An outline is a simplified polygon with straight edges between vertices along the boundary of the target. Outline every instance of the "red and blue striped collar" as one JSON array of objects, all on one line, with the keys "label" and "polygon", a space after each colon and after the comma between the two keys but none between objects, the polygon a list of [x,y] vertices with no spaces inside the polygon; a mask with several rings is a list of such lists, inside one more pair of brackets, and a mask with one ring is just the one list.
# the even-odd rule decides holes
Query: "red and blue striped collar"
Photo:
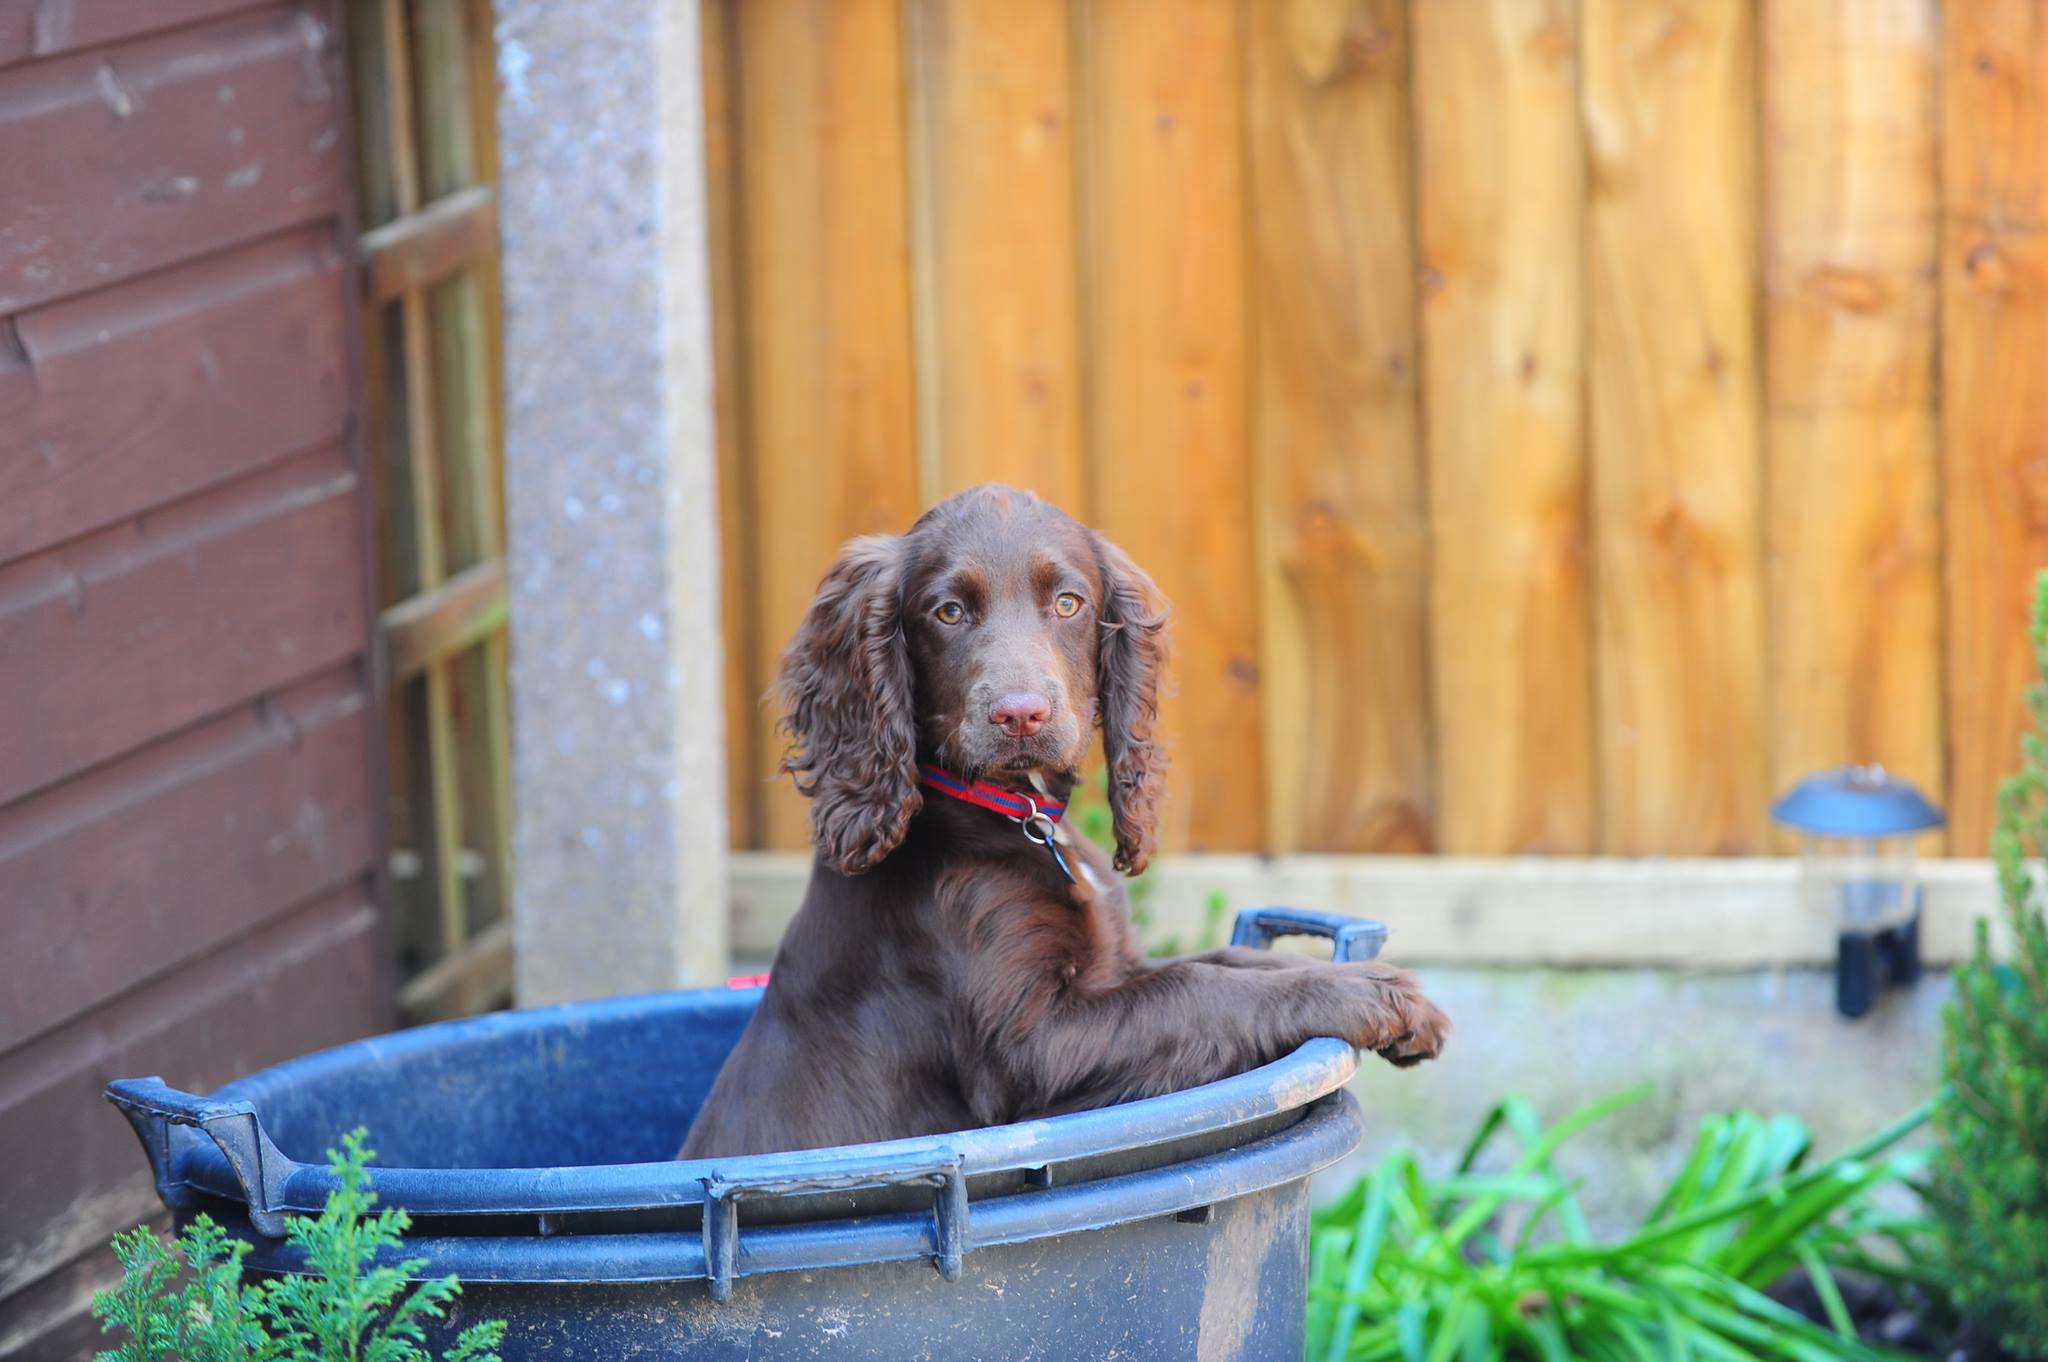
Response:
[{"label": "red and blue striped collar", "polygon": [[919,764],[920,783],[957,799],[998,813],[1020,822],[1037,814],[1056,822],[1064,812],[1064,802],[1022,793],[979,781],[970,783],[943,769],[929,764]]}]

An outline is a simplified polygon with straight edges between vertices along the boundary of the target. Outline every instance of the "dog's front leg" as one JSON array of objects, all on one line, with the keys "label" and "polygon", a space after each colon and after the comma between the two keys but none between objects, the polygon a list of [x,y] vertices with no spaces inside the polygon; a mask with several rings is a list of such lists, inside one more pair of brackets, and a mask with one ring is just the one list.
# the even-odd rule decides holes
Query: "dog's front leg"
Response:
[{"label": "dog's front leg", "polygon": [[1195,1086],[1275,1060],[1313,1036],[1336,1036],[1402,1065],[1436,1056],[1449,1022],[1406,972],[1378,962],[1308,963],[1302,967],[1248,968],[1235,959],[1194,958],[1139,965],[1111,984],[1074,979],[1045,987],[1041,996],[1001,991],[1001,979],[985,978],[973,1004],[977,1019],[972,1043],[986,1050],[961,1067],[977,1077],[967,1097],[978,1118],[993,1123],[1095,1107]]},{"label": "dog's front leg", "polygon": [[1168,963],[1199,963],[1223,965],[1235,968],[1268,970],[1308,968],[1323,963],[1307,955],[1243,946],[1227,946],[1191,955],[1174,957]]}]

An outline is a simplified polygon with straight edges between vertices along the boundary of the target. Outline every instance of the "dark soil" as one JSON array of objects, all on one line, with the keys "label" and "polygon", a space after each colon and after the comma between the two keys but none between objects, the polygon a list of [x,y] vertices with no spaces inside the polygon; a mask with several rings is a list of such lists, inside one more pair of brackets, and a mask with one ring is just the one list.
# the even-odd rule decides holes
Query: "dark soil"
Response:
[{"label": "dark soil", "polygon": [[[1836,1281],[1861,1341],[1868,1345],[1945,1362],[2019,1362],[1994,1342],[1952,1318],[1945,1309],[1889,1282],[1843,1274]],[[1825,1327],[1828,1323],[1826,1312],[1808,1276],[1801,1271],[1786,1275],[1767,1294]]]}]

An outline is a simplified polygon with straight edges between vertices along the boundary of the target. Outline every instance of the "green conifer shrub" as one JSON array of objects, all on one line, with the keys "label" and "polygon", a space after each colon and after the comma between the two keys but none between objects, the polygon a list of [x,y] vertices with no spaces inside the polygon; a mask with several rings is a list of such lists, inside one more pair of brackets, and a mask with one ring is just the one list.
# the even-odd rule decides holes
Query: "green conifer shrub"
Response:
[{"label": "green conifer shrub", "polygon": [[[1999,787],[1992,847],[2004,918],[2013,944],[2010,964],[1993,960],[1988,921],[1978,920],[1973,955],[1956,973],[1955,992],[1944,1014],[1944,1090],[1934,1114],[1942,1145],[1930,1190],[1951,1262],[1955,1305],[1971,1323],[1995,1335],[2007,1351],[2022,1358],[2048,1358],[2048,926],[2044,926],[2041,860],[2048,852],[2048,684],[2035,684],[2026,697],[2035,730],[2022,736],[2021,768]],[[2048,573],[2038,579],[2031,632],[2038,671],[2048,683]]]},{"label": "green conifer shrub", "polygon": [[[399,1248],[410,1217],[399,1208],[376,1211],[366,1167],[372,1156],[360,1129],[344,1137],[342,1150],[327,1153],[338,1182],[318,1217],[294,1217],[287,1226],[287,1241],[305,1256],[305,1274],[246,1283],[242,1264],[250,1246],[233,1238],[206,1216],[197,1217],[169,1244],[144,1225],[115,1238],[113,1248],[124,1274],[118,1287],[95,1295],[93,1309],[105,1333],[120,1336],[117,1348],[97,1354],[98,1362],[437,1362],[425,1345],[425,1326],[444,1317],[461,1288],[453,1276],[412,1284],[408,1280],[426,1267],[424,1259],[378,1265],[379,1255]],[[438,1362],[497,1362],[496,1347],[506,1330],[503,1321],[487,1321],[466,1329]]]}]

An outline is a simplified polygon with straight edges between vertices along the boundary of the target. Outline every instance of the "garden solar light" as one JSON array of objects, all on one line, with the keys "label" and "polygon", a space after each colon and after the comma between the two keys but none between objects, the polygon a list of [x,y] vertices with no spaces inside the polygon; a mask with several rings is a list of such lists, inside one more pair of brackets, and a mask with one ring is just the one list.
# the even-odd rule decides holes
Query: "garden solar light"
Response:
[{"label": "garden solar light", "polygon": [[1837,1005],[1844,1017],[1859,1018],[1871,1010],[1883,971],[1886,983],[1911,984],[1920,972],[1919,935],[1921,896],[1915,857],[1916,835],[1943,825],[1944,816],[1917,787],[1875,765],[1844,767],[1807,778],[1782,796],[1771,809],[1774,821],[1799,833],[1802,840],[1802,898],[1809,910],[1829,916],[1838,930]]}]

